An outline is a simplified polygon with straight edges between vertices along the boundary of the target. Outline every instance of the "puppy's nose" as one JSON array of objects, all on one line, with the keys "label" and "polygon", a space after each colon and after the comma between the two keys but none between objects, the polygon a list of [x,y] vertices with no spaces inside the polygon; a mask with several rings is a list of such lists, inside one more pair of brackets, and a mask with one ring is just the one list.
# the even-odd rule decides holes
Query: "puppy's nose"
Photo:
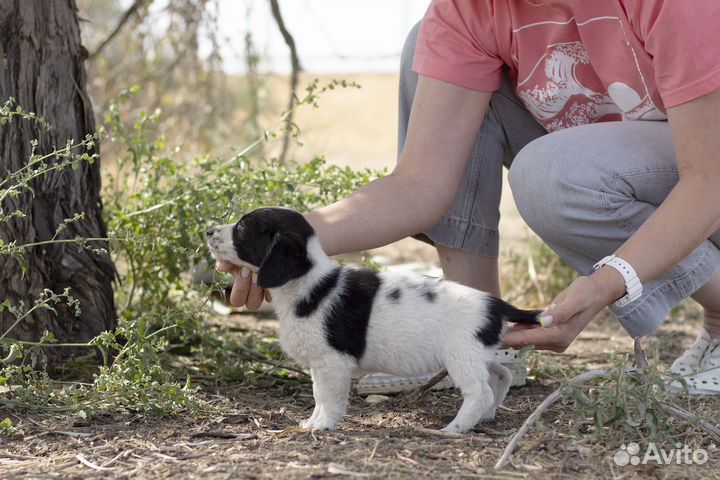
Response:
[{"label": "puppy's nose", "polygon": [[211,227],[207,229],[206,234],[209,237],[213,236],[216,231],[217,231],[217,227]]}]

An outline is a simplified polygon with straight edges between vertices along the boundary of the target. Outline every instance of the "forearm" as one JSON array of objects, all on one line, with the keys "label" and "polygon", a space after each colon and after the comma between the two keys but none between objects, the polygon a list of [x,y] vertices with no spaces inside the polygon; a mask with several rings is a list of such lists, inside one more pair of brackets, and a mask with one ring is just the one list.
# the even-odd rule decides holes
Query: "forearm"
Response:
[{"label": "forearm", "polygon": [[[668,111],[676,152],[679,174],[678,183],[658,208],[626,243],[616,253],[633,266],[642,282],[654,279],[686,257],[706,239],[720,228],[720,151],[720,138],[717,134],[717,127],[720,123],[720,90],[693,101],[673,108]],[[622,295],[625,290],[619,275],[612,276],[606,275],[605,289]]]},{"label": "forearm", "polygon": [[633,265],[641,281],[653,279],[668,270],[690,254],[698,246],[714,232],[720,228],[720,200],[718,193],[720,179],[704,178],[682,178],[658,209],[618,251],[618,255]]},{"label": "forearm", "polygon": [[467,89],[434,79],[421,76],[416,91],[407,136],[401,157],[393,173],[370,183],[339,202],[307,214],[306,217],[317,233],[325,251],[330,255],[378,247],[423,231],[437,224],[454,199],[464,176],[472,149],[492,94]]},{"label": "forearm", "polygon": [[320,238],[323,248],[329,255],[370,249],[385,245],[428,229],[438,222],[449,204],[446,193],[448,189],[439,188],[434,196],[429,185],[422,186],[421,180],[399,174],[393,173],[368,184],[341,201],[307,214],[306,218],[311,224]]}]

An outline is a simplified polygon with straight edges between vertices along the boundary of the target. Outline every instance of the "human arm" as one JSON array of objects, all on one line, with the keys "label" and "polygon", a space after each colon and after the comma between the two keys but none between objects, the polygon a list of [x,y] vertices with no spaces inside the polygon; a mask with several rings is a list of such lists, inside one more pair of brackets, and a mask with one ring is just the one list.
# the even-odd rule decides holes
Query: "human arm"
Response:
[{"label": "human arm", "polygon": [[[430,228],[438,223],[451,204],[461,184],[471,152],[491,97],[490,93],[468,89],[428,77],[420,76],[409,122],[407,138],[397,166],[390,174],[367,184],[347,197],[331,205],[308,213],[306,217],[316,231],[325,251],[330,255],[378,247]],[[245,304],[251,309],[257,309],[263,301],[263,289],[251,283],[251,277],[236,276],[230,303],[237,306]],[[221,270],[228,271],[229,265],[218,265]]]},{"label": "human arm", "polygon": [[[717,132],[720,124],[720,89],[696,99],[668,109],[668,115],[675,145],[679,177],[679,181],[664,201],[628,241],[616,253],[633,266],[641,282],[655,278],[682,260],[704,240],[720,228],[720,199],[718,195],[720,179],[720,136]],[[579,278],[552,302],[546,313],[554,318],[552,326],[544,329],[510,330],[503,340],[506,345],[517,347],[532,344],[539,348],[563,351],[601,309],[625,294],[625,287],[621,276],[613,268],[605,267],[588,276]]]},{"label": "human arm", "polygon": [[437,224],[450,206],[461,184],[473,146],[492,94],[464,88],[428,77],[420,76],[408,128],[407,138],[397,166],[389,175],[369,183],[346,198],[310,213],[306,217],[318,234],[325,251],[330,255],[379,247],[400,239],[423,231]]}]

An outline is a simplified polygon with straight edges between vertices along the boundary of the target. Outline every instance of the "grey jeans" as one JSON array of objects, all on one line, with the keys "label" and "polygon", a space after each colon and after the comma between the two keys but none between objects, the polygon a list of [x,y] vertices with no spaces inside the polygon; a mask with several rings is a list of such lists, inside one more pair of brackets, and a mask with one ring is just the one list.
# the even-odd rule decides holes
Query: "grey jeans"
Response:
[{"label": "grey jeans", "polygon": [[[425,233],[434,243],[484,256],[497,257],[499,248],[498,223],[503,164],[509,168],[509,181],[517,207],[524,221],[556,252],[580,273],[589,274],[594,263],[617,250],[659,206],[679,179],[674,147],[668,123],[644,121],[608,122],[573,127],[549,134],[538,124],[516,96],[507,76],[500,89],[492,95],[490,105],[476,142],[466,176],[454,203],[438,225]],[[622,308],[611,307],[612,312],[631,336],[648,335],[658,328],[673,307],[700,288],[714,276],[720,265],[720,230],[705,241],[680,263],[656,279],[646,282],[640,299]],[[399,116],[399,151],[404,143],[417,77],[411,68],[417,34],[417,25],[411,32],[405,45],[401,61]]]}]

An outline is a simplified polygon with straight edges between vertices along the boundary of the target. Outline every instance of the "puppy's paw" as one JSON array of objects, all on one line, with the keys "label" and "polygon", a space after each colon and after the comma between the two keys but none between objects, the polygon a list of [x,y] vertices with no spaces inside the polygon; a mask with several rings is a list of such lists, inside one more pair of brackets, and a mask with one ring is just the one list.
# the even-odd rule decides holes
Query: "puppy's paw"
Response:
[{"label": "puppy's paw", "polygon": [[300,427],[304,429],[308,429],[313,431],[336,430],[336,422],[332,422],[321,419],[309,419],[300,423]]},{"label": "puppy's paw", "polygon": [[496,411],[492,411],[485,414],[481,417],[480,422],[485,422],[494,421],[496,416]]},{"label": "puppy's paw", "polygon": [[467,432],[470,428],[465,428],[459,424],[454,422],[453,422],[448,425],[440,430],[444,432],[455,433],[463,433]]}]

